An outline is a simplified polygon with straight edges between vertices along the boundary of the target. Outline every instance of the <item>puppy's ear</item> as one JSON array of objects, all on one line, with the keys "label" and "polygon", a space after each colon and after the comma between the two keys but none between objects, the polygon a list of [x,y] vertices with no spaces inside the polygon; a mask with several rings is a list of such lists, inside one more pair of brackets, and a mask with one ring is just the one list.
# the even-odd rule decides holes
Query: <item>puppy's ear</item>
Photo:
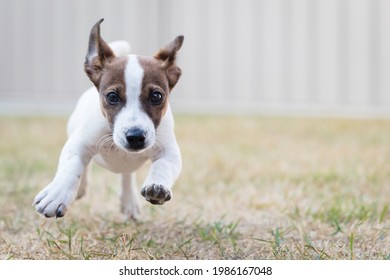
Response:
[{"label": "puppy's ear", "polygon": [[165,46],[159,49],[154,56],[158,60],[162,61],[162,65],[165,69],[169,84],[171,90],[176,84],[181,75],[181,70],[176,64],[176,55],[178,51],[182,45],[184,40],[184,36],[177,36],[172,42]]},{"label": "puppy's ear", "polygon": [[90,79],[95,85],[97,87],[99,86],[101,75],[104,65],[115,57],[113,50],[109,46],[100,36],[100,24],[105,19],[100,19],[92,28],[90,33],[88,49],[84,65],[84,69]]}]

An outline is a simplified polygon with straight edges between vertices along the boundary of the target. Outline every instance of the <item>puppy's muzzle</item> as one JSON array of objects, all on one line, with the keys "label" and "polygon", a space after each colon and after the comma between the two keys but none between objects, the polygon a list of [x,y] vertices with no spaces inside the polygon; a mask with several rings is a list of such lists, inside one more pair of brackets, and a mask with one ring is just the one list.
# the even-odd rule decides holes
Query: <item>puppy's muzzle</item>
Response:
[{"label": "puppy's muzzle", "polygon": [[146,139],[146,135],[145,131],[141,129],[136,127],[137,128],[132,128],[127,131],[125,137],[126,135],[126,141],[127,139],[129,149],[133,150],[135,151],[140,150],[145,148]]}]

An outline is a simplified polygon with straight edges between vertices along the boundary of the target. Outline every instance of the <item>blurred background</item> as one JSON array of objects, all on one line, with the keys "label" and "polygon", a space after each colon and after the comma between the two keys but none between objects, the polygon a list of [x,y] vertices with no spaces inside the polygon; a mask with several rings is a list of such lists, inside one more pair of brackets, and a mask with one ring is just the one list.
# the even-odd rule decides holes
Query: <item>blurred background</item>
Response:
[{"label": "blurred background", "polygon": [[230,114],[319,115],[371,117],[390,117],[390,1],[383,0],[165,0],[0,0],[0,114],[69,114],[80,94],[92,84],[82,70],[90,28],[103,16],[102,35],[107,42],[122,39],[130,41],[133,53],[151,55],[161,46],[171,41],[176,35],[184,34],[185,41],[179,55],[178,63],[183,71],[183,76],[172,94],[172,104],[174,112],[183,113]]}]

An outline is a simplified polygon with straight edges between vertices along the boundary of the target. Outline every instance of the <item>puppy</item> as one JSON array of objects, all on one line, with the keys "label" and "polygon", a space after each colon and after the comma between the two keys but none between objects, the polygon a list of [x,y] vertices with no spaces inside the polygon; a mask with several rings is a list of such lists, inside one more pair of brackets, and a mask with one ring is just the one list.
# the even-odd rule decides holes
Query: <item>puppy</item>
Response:
[{"label": "puppy", "polygon": [[172,198],[172,186],[180,174],[182,165],[181,156],[174,132],[174,122],[169,103],[169,95],[181,76],[181,70],[176,64],[176,54],[182,45],[184,37],[180,36],[167,45],[159,49],[153,57],[133,55],[121,56],[114,55],[121,52],[120,43],[110,47],[100,36],[101,19],[93,27],[90,33],[88,50],[84,66],[86,73],[94,85],[81,96],[68,122],[68,139],[62,150],[57,171],[52,182],[35,197],[34,204],[37,212],[47,217],[63,217],[72,202],[85,194],[87,183],[87,168],[91,160],[113,172],[122,175],[121,211],[127,216],[135,219],[139,218],[140,212],[137,196],[135,171],[150,159],[152,163],[150,169],[141,191],[142,196],[152,204],[162,204]]}]

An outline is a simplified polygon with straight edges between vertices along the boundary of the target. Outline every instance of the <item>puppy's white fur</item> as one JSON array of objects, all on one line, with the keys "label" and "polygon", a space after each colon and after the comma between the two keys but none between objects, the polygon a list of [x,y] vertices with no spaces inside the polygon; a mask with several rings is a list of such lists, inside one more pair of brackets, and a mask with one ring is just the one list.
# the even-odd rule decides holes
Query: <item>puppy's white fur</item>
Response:
[{"label": "puppy's white fur", "polygon": [[[62,150],[57,171],[52,182],[35,197],[34,204],[37,211],[47,217],[62,217],[76,197],[80,198],[85,194],[88,181],[88,166],[91,160],[113,172],[122,174],[121,211],[131,218],[138,218],[140,214],[139,204],[137,198],[135,171],[143,165],[146,161],[150,160],[152,164],[142,188],[142,193],[146,199],[154,204],[162,204],[173,196],[171,189],[181,170],[182,165],[180,152],[174,132],[174,122],[169,103],[157,129],[143,108],[140,101],[141,85],[144,75],[144,71],[140,64],[137,56],[129,55],[125,73],[127,104],[116,114],[113,128],[102,113],[99,93],[96,87],[90,88],[80,98],[68,122],[68,139]],[[126,151],[126,131],[133,127],[141,127],[146,131],[145,148],[137,152]],[[122,42],[110,45],[115,54],[122,54],[129,50],[129,44]]]}]

